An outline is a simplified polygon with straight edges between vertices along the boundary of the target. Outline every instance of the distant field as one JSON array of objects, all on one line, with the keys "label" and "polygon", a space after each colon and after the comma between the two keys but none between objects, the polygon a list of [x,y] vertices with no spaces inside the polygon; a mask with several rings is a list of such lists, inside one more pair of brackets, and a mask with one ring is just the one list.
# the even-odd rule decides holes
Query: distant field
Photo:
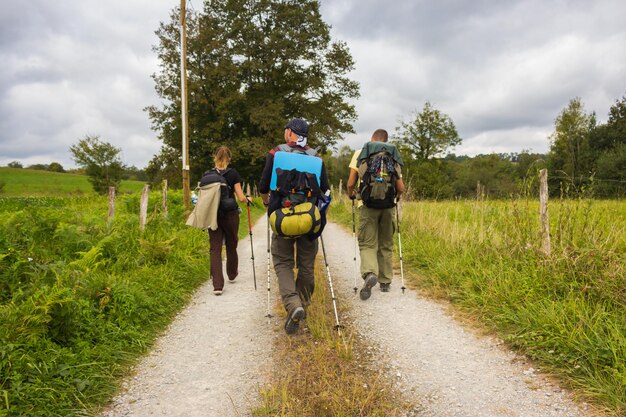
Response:
[{"label": "distant field", "polygon": [[[75,194],[80,195],[93,193],[92,187],[88,180],[88,177],[84,175],[15,168],[0,168],[0,184],[5,183],[4,187],[0,187],[0,194],[11,196],[40,196],[64,194]],[[118,193],[136,192],[143,188],[144,183],[140,181],[129,181],[123,180]]]}]

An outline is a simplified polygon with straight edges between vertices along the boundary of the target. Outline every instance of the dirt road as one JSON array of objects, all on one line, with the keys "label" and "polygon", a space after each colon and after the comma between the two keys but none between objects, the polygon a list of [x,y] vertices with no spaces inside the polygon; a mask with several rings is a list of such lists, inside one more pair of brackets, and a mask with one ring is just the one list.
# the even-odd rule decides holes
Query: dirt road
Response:
[{"label": "dirt road", "polygon": [[[354,273],[352,236],[339,226],[329,223],[324,233],[325,244],[339,304],[343,306],[357,327],[362,343],[370,348],[371,360],[383,366],[405,396],[419,406],[419,416],[514,417],[580,417],[592,415],[571,400],[570,395],[551,383],[523,359],[507,350],[494,338],[480,337],[451,318],[442,304],[421,298],[412,290],[401,293],[399,276],[393,281],[391,293],[381,293],[376,286],[370,299],[362,302],[352,290]],[[275,317],[269,325],[266,317],[266,223],[263,217],[254,228],[258,291],[253,289],[249,241],[240,241],[240,275],[234,284],[227,284],[223,296],[213,296],[210,281],[199,290],[188,307],[173,323],[165,335],[159,339],[152,353],[141,362],[134,377],[125,383],[125,389],[102,416],[245,416],[259,400],[259,390],[272,370],[271,349],[273,337],[285,337],[280,320]],[[277,296],[276,283],[272,281],[272,303]]]}]

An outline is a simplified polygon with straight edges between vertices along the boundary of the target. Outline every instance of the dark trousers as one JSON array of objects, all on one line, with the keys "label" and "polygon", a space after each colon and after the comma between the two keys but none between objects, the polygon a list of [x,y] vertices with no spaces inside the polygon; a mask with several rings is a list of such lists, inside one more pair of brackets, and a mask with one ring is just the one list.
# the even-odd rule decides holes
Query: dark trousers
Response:
[{"label": "dark trousers", "polygon": [[236,210],[217,217],[218,228],[214,231],[209,229],[210,251],[210,269],[213,282],[213,286],[215,290],[222,290],[224,285],[224,278],[222,266],[222,246],[225,242],[226,250],[226,269],[229,280],[234,280],[238,274],[238,256],[237,252],[239,219],[239,212]]},{"label": "dark trousers", "polygon": [[[310,241],[306,236],[295,239],[286,239],[273,234],[271,248],[274,267],[278,280],[278,284],[284,307],[289,313],[298,307],[309,304],[312,295],[314,290],[314,273],[315,259],[318,249],[317,239]],[[294,266],[297,267],[297,278],[294,274]]]}]

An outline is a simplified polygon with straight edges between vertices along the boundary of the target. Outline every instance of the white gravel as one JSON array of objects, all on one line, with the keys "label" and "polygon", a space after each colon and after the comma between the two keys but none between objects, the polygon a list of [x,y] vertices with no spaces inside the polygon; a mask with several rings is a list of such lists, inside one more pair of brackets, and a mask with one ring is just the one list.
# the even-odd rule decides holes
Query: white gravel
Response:
[{"label": "white gravel", "polygon": [[[177,317],[163,336],[158,339],[152,352],[137,366],[135,376],[123,383],[123,391],[101,415],[108,417],[127,416],[245,416],[259,401],[259,388],[267,382],[272,363],[272,350],[275,322],[269,324],[265,316],[267,308],[267,279],[266,224],[264,218],[253,229],[254,250],[258,290],[254,290],[249,237],[239,241],[239,275],[234,283],[226,282],[222,296],[214,296],[211,280],[203,285],[194,296],[188,307]],[[241,221],[248,221],[242,214]],[[273,295],[277,292],[274,286]]]},{"label": "white gravel", "polygon": [[[569,394],[545,377],[522,357],[509,351],[495,338],[478,336],[451,318],[445,305],[422,298],[412,289],[401,294],[399,275],[393,280],[391,293],[381,293],[376,286],[369,301],[362,301],[354,293],[354,249],[352,235],[335,224],[328,224],[323,235],[338,302],[356,326],[362,343],[372,352],[371,361],[380,363],[388,377],[409,401],[419,406],[406,415],[446,417],[588,417],[594,415],[583,405],[576,405]],[[269,325],[265,316],[267,307],[266,221],[264,216],[253,229],[258,291],[254,292],[250,262],[250,246],[248,238],[239,242],[240,274],[235,283],[226,285],[223,296],[213,296],[210,282],[201,287],[186,310],[179,315],[152,351],[137,367],[135,376],[125,382],[123,391],[102,414],[103,417],[132,416],[247,416],[259,400],[259,388],[270,380],[273,337],[286,337],[282,331],[282,319],[274,317]],[[272,306],[277,299],[276,280],[272,277]]]}]

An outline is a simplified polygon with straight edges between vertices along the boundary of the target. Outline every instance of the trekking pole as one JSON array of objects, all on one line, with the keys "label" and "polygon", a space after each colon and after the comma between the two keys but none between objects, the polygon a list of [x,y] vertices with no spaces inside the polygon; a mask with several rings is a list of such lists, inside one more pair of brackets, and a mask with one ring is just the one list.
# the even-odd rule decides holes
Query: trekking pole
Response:
[{"label": "trekking pole", "polygon": [[267,216],[267,312],[266,316],[269,322],[272,316],[270,312],[270,229],[269,216]]},{"label": "trekking pole", "polygon": [[399,247],[400,267],[401,272],[402,286],[401,288],[403,295],[406,289],[404,281],[403,264],[403,258],[401,240],[400,218],[399,215],[398,203],[396,203],[396,216],[398,231],[398,243]]},{"label": "trekking pole", "polygon": [[358,273],[357,262],[357,246],[358,246],[357,242],[355,224],[355,201],[356,200],[352,199],[352,231],[354,243],[354,285],[353,290],[356,295],[358,289],[357,286],[357,277]]},{"label": "trekking pole", "polygon": [[325,250],[324,243],[322,236],[320,234],[320,238],[323,254],[326,270],[330,289],[334,312],[336,322],[335,329],[340,333],[342,327],[339,322],[339,319],[336,304],[336,300],[333,287],[329,266],[327,259]]},{"label": "trekking pole", "polygon": [[250,201],[249,196],[246,196],[247,204],[247,211],[249,227],[249,232],[251,248],[251,256],[253,271],[254,284],[255,292],[257,289],[257,283],[256,279],[255,262],[253,244],[252,231],[251,214],[250,205]]}]

